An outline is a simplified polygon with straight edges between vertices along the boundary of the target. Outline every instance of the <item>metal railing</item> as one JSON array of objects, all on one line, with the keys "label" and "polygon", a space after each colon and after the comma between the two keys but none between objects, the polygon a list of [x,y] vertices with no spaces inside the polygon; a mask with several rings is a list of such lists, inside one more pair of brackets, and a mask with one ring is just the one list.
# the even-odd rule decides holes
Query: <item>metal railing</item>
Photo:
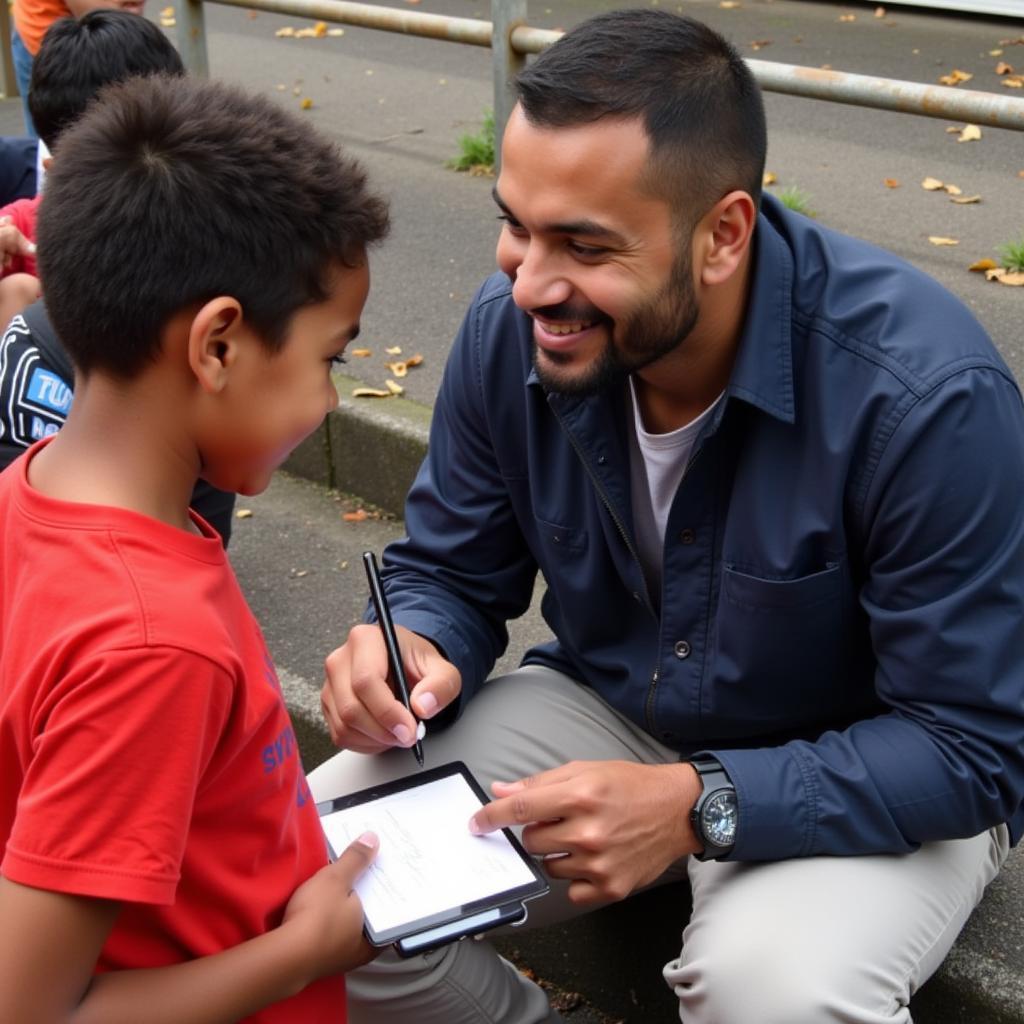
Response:
[{"label": "metal railing", "polygon": [[[529,54],[537,54],[557,40],[563,33],[526,26],[527,0],[491,0],[492,20],[488,21],[390,8],[343,0],[186,0],[179,6],[179,48],[186,67],[192,74],[209,75],[204,12],[204,3],[216,3],[484,47],[492,49],[492,79],[496,153],[500,153],[501,135],[512,105],[511,82]],[[931,85],[751,59],[746,61],[764,90],[815,99],[952,120],[1024,132],[1024,99],[957,87]],[[9,37],[7,3],[0,1],[0,42]],[[1,54],[7,95],[11,95],[11,77],[6,54]]]},{"label": "metal railing", "polygon": [[[491,48],[496,153],[500,153],[501,135],[512,106],[511,81],[529,54],[537,54],[557,40],[563,33],[526,26],[527,0],[491,0],[492,22],[383,7],[343,0],[186,0],[179,12],[183,24],[179,37],[183,60],[192,73],[209,74],[204,21],[204,2],[223,4]],[[804,97],[1020,131],[1024,131],[1024,99],[956,87],[926,84],[750,59],[746,61],[764,90]]]}]

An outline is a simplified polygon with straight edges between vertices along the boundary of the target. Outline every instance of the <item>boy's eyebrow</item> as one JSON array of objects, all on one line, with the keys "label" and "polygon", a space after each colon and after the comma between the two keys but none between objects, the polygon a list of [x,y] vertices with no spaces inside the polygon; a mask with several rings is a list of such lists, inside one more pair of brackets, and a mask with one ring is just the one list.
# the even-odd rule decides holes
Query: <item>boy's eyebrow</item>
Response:
[{"label": "boy's eyebrow", "polygon": [[[543,230],[548,233],[584,236],[603,239],[615,246],[625,247],[627,243],[625,237],[611,228],[589,219],[554,223],[544,226]],[[492,196],[495,202],[505,215],[518,224],[518,220],[512,211],[502,199],[495,184],[492,188]]]}]

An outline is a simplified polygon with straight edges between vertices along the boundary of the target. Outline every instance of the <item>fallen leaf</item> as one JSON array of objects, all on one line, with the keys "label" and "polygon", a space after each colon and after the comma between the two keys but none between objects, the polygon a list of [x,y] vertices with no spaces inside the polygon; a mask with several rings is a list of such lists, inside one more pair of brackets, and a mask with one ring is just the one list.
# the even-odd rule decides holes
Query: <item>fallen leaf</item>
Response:
[{"label": "fallen leaf", "polygon": [[1014,70],[1013,66],[1005,62],[1000,61],[996,66],[994,70],[997,75],[1012,74]]},{"label": "fallen leaf", "polygon": [[389,391],[394,395],[400,395],[404,393],[404,388],[396,382],[390,379],[386,379],[385,384]]},{"label": "fallen leaf", "polygon": [[948,74],[940,77],[938,82],[950,86],[956,86],[963,82],[969,81],[973,78],[973,74],[959,69],[954,69]]},{"label": "fallen leaf", "polygon": [[161,26],[167,28],[172,28],[176,26],[176,19],[172,17],[161,17],[160,22]]},{"label": "fallen leaf", "polygon": [[968,270],[974,272],[986,271],[997,267],[997,263],[992,258],[983,258],[976,261],[969,266]]},{"label": "fallen leaf", "polygon": [[950,196],[958,196],[962,195],[962,190],[959,186],[952,184],[947,184],[942,187]]},{"label": "fallen leaf", "polygon": [[293,577],[298,578],[302,578],[308,574],[308,570],[293,570],[292,573]]},{"label": "fallen leaf", "polygon": [[940,180],[930,177],[926,177],[921,184],[922,188],[929,191],[935,191],[944,188],[943,184]]},{"label": "fallen leaf", "polygon": [[1019,171],[1018,172],[1018,177],[1024,179],[1024,169],[1023,169]]},{"label": "fallen leaf", "polygon": [[352,396],[358,398],[389,398],[392,394],[390,390],[365,387],[359,387],[352,390]]},{"label": "fallen leaf", "polygon": [[998,268],[987,270],[985,274],[987,280],[991,281],[994,280],[1001,284],[1018,287],[1024,286],[1024,272],[1012,272],[1000,267]]},{"label": "fallen leaf", "polygon": [[945,130],[947,134],[959,134],[963,130],[963,126],[957,125],[951,125],[947,126]]},{"label": "fallen leaf", "polygon": [[167,6],[160,10],[160,17],[173,17],[175,14],[175,10],[174,6]]},{"label": "fallen leaf", "polygon": [[856,20],[856,14],[844,14],[839,16],[838,21],[847,23],[852,22]]},{"label": "fallen leaf", "polygon": [[390,347],[386,347],[385,350],[386,354],[391,355],[399,355],[403,352],[401,346],[394,346]]},{"label": "fallen leaf", "polygon": [[368,518],[368,514],[365,509],[361,508],[355,511],[343,513],[342,518],[344,521],[351,522],[360,522],[365,520]]},{"label": "fallen leaf", "polygon": [[246,12],[248,19],[254,20],[259,17],[259,12],[255,10],[247,10]]},{"label": "fallen leaf", "polygon": [[774,172],[768,171],[764,171],[762,182],[763,186],[769,186],[777,182],[777,176]]},{"label": "fallen leaf", "polygon": [[317,36],[317,33],[315,29],[311,27],[305,27],[295,32],[295,38],[313,38]]},{"label": "fallen leaf", "polygon": [[315,37],[321,38],[327,35],[329,26],[326,22],[319,21],[314,24],[313,30]]},{"label": "fallen leaf", "polygon": [[300,109],[305,110],[312,109],[313,105],[313,101],[310,97],[306,97],[301,100]]},{"label": "fallen leaf", "polygon": [[723,9],[736,9],[741,7],[743,5],[737,0],[720,0],[719,7]]},{"label": "fallen leaf", "polygon": [[1021,37],[1003,39],[999,41],[999,46],[1018,45],[1024,45],[1024,35],[1020,36]]},{"label": "fallen leaf", "polygon": [[886,16],[886,11],[884,7],[880,6],[875,9],[874,14],[875,18],[882,18]]},{"label": "fallen leaf", "polygon": [[928,241],[935,246],[955,246],[959,244],[959,240],[947,237],[939,236],[928,236]]},{"label": "fallen leaf", "polygon": [[407,363],[403,361],[396,361],[394,362],[385,363],[385,365],[396,377],[401,378],[406,376],[408,371]]},{"label": "fallen leaf", "polygon": [[1001,56],[1005,53],[1001,48],[997,48],[989,51],[989,56],[996,57]]},{"label": "fallen leaf", "polygon": [[299,86],[295,86],[292,91],[293,95],[297,96],[301,95],[302,90]]},{"label": "fallen leaf", "polygon": [[972,124],[967,124],[957,139],[958,143],[981,140],[982,136],[982,132],[979,126]]},{"label": "fallen leaf", "polygon": [[772,40],[768,39],[761,40],[757,40],[751,41],[749,45],[755,52],[767,46],[771,45]]},{"label": "fallen leaf", "polygon": [[281,83],[276,85],[276,89],[279,91],[285,91],[287,87],[285,84]]},{"label": "fallen leaf", "polygon": [[894,189],[900,187],[900,181],[894,178],[884,178],[884,184],[887,188]]},{"label": "fallen leaf", "polygon": [[1005,87],[1017,89],[1024,88],[1024,76],[1020,75],[1013,75],[1011,76],[1007,76],[1001,79],[1000,84]]},{"label": "fallen leaf", "polygon": [[982,198],[980,194],[967,196],[951,196],[950,201],[956,204],[964,205],[971,204],[975,204],[981,202]]},{"label": "fallen leaf", "polygon": [[291,37],[295,36],[296,32],[295,28],[291,26],[284,26],[275,31],[275,37]]},{"label": "fallen leaf", "polygon": [[355,348],[350,351],[351,355],[358,358],[365,358],[372,355],[372,350],[367,348]]},{"label": "fallen leaf", "polygon": [[245,508],[240,508],[235,511],[235,518],[240,519],[244,519],[251,518],[253,514],[252,510]]},{"label": "fallen leaf", "polygon": [[425,360],[421,353],[417,353],[407,359],[405,364],[409,367],[419,366]]},{"label": "fallen leaf", "polygon": [[344,35],[345,33],[344,29],[340,28],[333,28],[328,30],[328,36],[335,37],[339,37]]}]

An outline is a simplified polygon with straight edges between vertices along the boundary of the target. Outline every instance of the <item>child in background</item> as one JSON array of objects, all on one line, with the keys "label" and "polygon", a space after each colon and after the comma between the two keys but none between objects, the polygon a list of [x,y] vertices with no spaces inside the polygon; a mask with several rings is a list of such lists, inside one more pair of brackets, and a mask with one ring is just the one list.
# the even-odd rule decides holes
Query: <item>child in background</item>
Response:
[{"label": "child in background", "polygon": [[[7,269],[22,272],[0,280],[0,455],[1,469],[39,438],[56,432],[64,421],[73,397],[73,370],[53,329],[43,299],[26,309],[40,294],[35,265],[35,218],[42,195],[0,210],[0,252],[10,258]],[[184,74],[184,67],[176,50],[161,30],[143,18],[107,9],[92,12],[79,20],[68,18],[54,24],[48,32],[33,68],[32,106],[43,138],[54,146],[63,131],[79,117],[104,85],[135,75],[159,73]],[[231,530],[235,497],[199,480],[192,500],[193,506],[216,529],[227,545]],[[22,217],[21,230],[13,223],[2,224],[4,215]]]},{"label": "child in background", "polygon": [[76,366],[76,394],[66,424],[0,475],[0,1020],[34,1022],[336,1024],[345,1019],[344,971],[371,958],[353,882],[374,856],[377,838],[366,834],[330,865],[271,658],[215,533],[187,507],[198,475],[230,492],[259,493],[283,458],[338,404],[331,369],[356,334],[369,285],[367,249],[388,231],[387,206],[368,190],[363,171],[303,122],[272,102],[211,81],[153,76],[116,84],[63,136],[38,219],[40,269],[52,321]]}]

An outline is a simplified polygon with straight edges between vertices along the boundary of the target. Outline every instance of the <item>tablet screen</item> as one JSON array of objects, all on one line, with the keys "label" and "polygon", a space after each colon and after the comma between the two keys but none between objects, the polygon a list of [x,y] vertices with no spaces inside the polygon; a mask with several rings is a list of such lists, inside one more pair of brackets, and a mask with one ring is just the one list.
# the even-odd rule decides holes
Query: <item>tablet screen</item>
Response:
[{"label": "tablet screen", "polygon": [[490,908],[529,899],[548,890],[542,874],[512,835],[506,830],[475,837],[467,828],[471,817],[487,799],[462,762],[458,762],[317,806],[332,850],[337,853],[368,829],[381,839],[377,858],[355,887],[362,901],[369,940],[381,945]]}]

